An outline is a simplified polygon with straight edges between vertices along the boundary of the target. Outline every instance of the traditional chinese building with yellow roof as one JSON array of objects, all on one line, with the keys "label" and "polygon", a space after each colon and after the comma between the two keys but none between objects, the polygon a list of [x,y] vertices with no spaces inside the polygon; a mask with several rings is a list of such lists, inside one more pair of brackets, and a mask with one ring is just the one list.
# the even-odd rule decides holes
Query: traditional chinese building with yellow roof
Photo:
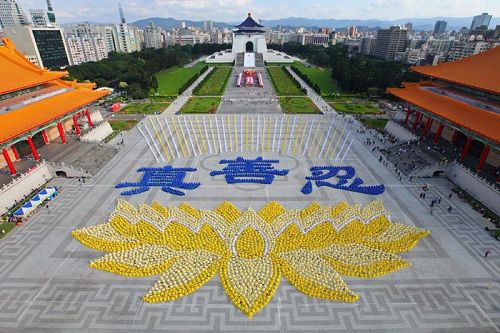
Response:
[{"label": "traditional chinese building with yellow roof", "polygon": [[110,93],[110,89],[95,89],[95,83],[80,83],[62,80],[68,73],[63,71],[57,72],[39,68],[33,64],[20,53],[9,39],[5,38],[0,46],[0,146],[2,153],[0,160],[0,167],[7,165],[12,175],[17,173],[13,163],[22,157],[22,152],[29,152],[35,161],[41,159],[36,149],[43,145],[49,144],[51,140],[60,140],[64,145],[66,141],[66,133],[71,132],[77,135],[81,135],[81,126],[94,127],[88,107],[93,103]]},{"label": "traditional chinese building with yellow roof", "polygon": [[499,152],[500,144],[500,47],[496,47],[480,54],[435,66],[428,66],[412,67],[413,71],[423,76],[423,80],[417,83],[403,83],[401,88],[388,88],[388,92],[402,100],[408,104],[403,125],[424,138],[429,135],[433,134],[433,143],[438,146],[443,139],[454,145],[457,152],[456,160],[462,161],[475,162],[475,170],[482,173],[486,165],[496,178],[496,183],[500,181],[499,172],[500,156]]}]

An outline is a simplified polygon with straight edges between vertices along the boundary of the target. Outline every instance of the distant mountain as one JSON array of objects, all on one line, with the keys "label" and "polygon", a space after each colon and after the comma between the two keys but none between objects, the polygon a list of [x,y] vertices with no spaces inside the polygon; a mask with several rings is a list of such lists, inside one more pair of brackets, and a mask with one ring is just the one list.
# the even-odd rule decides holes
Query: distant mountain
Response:
[{"label": "distant mountain", "polygon": [[[186,23],[186,27],[194,27],[203,28],[203,21],[182,20],[178,20],[173,18],[164,18],[154,17],[152,18],[144,19],[131,23],[137,26],[142,29],[151,23],[152,21],[155,25],[165,29],[179,28],[181,22],[183,21]],[[221,22],[212,22],[216,28],[231,28],[234,26],[229,24]]]},{"label": "distant mountain", "polygon": [[[339,20],[335,19],[313,19],[297,17],[290,17],[290,18],[274,20],[263,20],[263,25],[273,27],[280,25],[283,26],[288,26],[312,28],[326,27],[343,28],[354,25],[358,26],[379,27],[388,27],[392,25],[404,25],[405,23],[412,22],[414,30],[428,30],[433,29],[434,25],[437,20],[444,20],[448,22],[447,29],[450,30],[457,30],[464,26],[469,27],[472,21],[472,17],[445,17],[423,18],[404,18],[396,20],[382,20],[370,19],[366,20],[356,19],[343,19]],[[494,29],[496,25],[500,24],[500,18],[496,17],[491,19],[490,28]]]},{"label": "distant mountain", "polygon": [[[359,26],[363,26],[371,28],[378,27],[388,27],[392,25],[403,25],[412,21],[414,30],[429,30],[433,29],[434,25],[437,20],[443,20],[448,21],[447,30],[459,30],[462,26],[469,27],[472,21],[472,17],[444,17],[422,18],[404,18],[396,20],[383,20],[369,19],[365,20],[357,19],[313,19],[298,17],[289,17],[289,18],[270,20],[262,20],[263,25],[269,27],[275,27],[279,25],[286,27],[298,27],[315,28],[326,27],[339,29],[348,27],[354,25]],[[173,18],[164,18],[155,17],[137,21],[133,23],[142,29],[151,22],[165,29],[170,29],[178,27],[181,21]],[[231,28],[242,22],[214,22],[214,26],[218,28]],[[187,26],[198,27],[203,27],[203,21],[183,20]],[[500,17],[493,17],[490,24],[490,29],[494,29],[496,25],[500,25]]]}]

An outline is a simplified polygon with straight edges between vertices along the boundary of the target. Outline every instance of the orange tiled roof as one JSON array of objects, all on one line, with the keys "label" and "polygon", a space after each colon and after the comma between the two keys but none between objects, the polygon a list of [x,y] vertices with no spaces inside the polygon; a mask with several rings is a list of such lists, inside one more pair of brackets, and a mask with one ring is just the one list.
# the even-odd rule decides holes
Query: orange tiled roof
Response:
[{"label": "orange tiled roof", "polygon": [[461,127],[469,130],[498,144],[500,143],[500,114],[483,110],[445,96],[439,95],[421,88],[421,84],[406,84],[404,88],[388,88],[387,91],[392,94],[410,103],[442,118],[444,118]]},{"label": "orange tiled roof", "polygon": [[3,41],[5,45],[0,47],[0,94],[3,94],[31,87],[58,79],[67,75],[67,72],[54,72],[38,68],[34,65],[20,53],[16,49],[12,43],[8,38],[4,38]]},{"label": "orange tiled roof", "polygon": [[[65,92],[27,105],[15,110],[0,114],[0,144],[5,143],[29,131],[45,125],[69,113],[79,109],[109,94],[110,90],[93,90],[95,83],[79,83],[72,81],[66,81],[59,79],[68,74],[64,72],[53,72],[41,69],[30,63],[23,55],[18,52],[7,38],[3,39],[5,46],[0,46],[0,94],[18,90],[49,82],[51,88],[68,88]],[[9,101],[16,101],[15,97]]]},{"label": "orange tiled roof", "polygon": [[424,66],[412,67],[413,71],[427,76],[453,83],[488,92],[496,94],[500,94],[500,46],[491,49],[476,55],[450,62],[445,63],[435,66]]},{"label": "orange tiled roof", "polygon": [[98,90],[92,90],[87,88],[79,87],[78,88],[28,105],[22,108],[2,114],[0,114],[0,144],[8,141],[26,132],[49,123],[54,120],[80,108],[101,98],[109,93],[108,91]]}]

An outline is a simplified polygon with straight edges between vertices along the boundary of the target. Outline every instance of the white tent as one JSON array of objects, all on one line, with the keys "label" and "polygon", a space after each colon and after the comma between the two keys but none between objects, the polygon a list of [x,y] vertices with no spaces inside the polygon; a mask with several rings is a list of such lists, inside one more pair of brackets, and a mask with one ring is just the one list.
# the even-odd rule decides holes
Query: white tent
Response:
[{"label": "white tent", "polygon": [[57,189],[52,187],[48,187],[43,189],[25,204],[21,207],[15,212],[14,211],[14,216],[19,217],[23,217],[27,216],[39,206],[46,200],[51,197],[55,194],[57,193]]}]

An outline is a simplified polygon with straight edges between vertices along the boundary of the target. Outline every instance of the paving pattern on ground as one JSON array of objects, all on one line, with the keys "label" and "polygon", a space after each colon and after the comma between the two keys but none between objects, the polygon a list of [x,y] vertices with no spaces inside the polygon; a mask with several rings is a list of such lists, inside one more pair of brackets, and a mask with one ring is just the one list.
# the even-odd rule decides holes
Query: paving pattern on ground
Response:
[{"label": "paving pattern on ground", "polygon": [[[444,180],[431,181],[431,188],[426,197],[440,196],[444,201],[429,215],[426,202],[418,198],[421,183],[402,183],[358,141],[354,143],[344,163],[354,166],[367,184],[385,183],[387,190],[380,197],[394,220],[432,230],[432,234],[423,240],[413,251],[403,255],[413,263],[411,267],[381,278],[367,280],[350,278],[346,280],[351,289],[361,296],[357,303],[330,302],[305,296],[283,280],[276,294],[267,307],[250,320],[230,303],[217,277],[195,293],[173,302],[156,304],[143,303],[141,297],[156,277],[138,279],[121,277],[89,268],[87,263],[101,254],[85,247],[71,237],[70,232],[74,229],[105,222],[113,209],[120,191],[113,186],[120,181],[136,181],[140,176],[135,169],[144,166],[158,166],[138,130],[134,129],[124,136],[125,145],[116,156],[85,184],[70,180],[64,183],[63,192],[51,206],[50,213],[43,209],[22,227],[15,230],[0,242],[0,332],[135,332],[139,331],[198,332],[281,332],[285,331],[308,332],[330,331],[398,332],[402,331],[425,332],[497,332],[500,328],[500,244],[485,232],[479,215],[456,198],[448,199],[450,184]],[[189,166],[198,168],[198,172],[188,177],[187,181],[200,181],[202,185],[182,198],[171,196],[157,189],[129,198],[132,204],[149,203],[155,200],[167,205],[175,205],[184,200],[199,209],[212,209],[224,200],[230,200],[242,209],[249,206],[258,209],[271,200],[277,200],[289,209],[306,207],[312,200],[324,205],[333,204],[343,200],[364,204],[372,200],[371,196],[328,189],[317,189],[308,197],[299,192],[311,165],[324,165],[332,162],[272,153],[247,152],[245,158],[261,156],[280,159],[279,167],[291,170],[287,177],[277,177],[272,185],[227,185],[222,177],[209,177],[209,172],[219,168],[219,159],[237,157],[231,153],[174,160],[176,167]],[[485,259],[482,255],[487,248],[495,254]],[[454,208],[451,214],[445,210],[450,203]]]}]

